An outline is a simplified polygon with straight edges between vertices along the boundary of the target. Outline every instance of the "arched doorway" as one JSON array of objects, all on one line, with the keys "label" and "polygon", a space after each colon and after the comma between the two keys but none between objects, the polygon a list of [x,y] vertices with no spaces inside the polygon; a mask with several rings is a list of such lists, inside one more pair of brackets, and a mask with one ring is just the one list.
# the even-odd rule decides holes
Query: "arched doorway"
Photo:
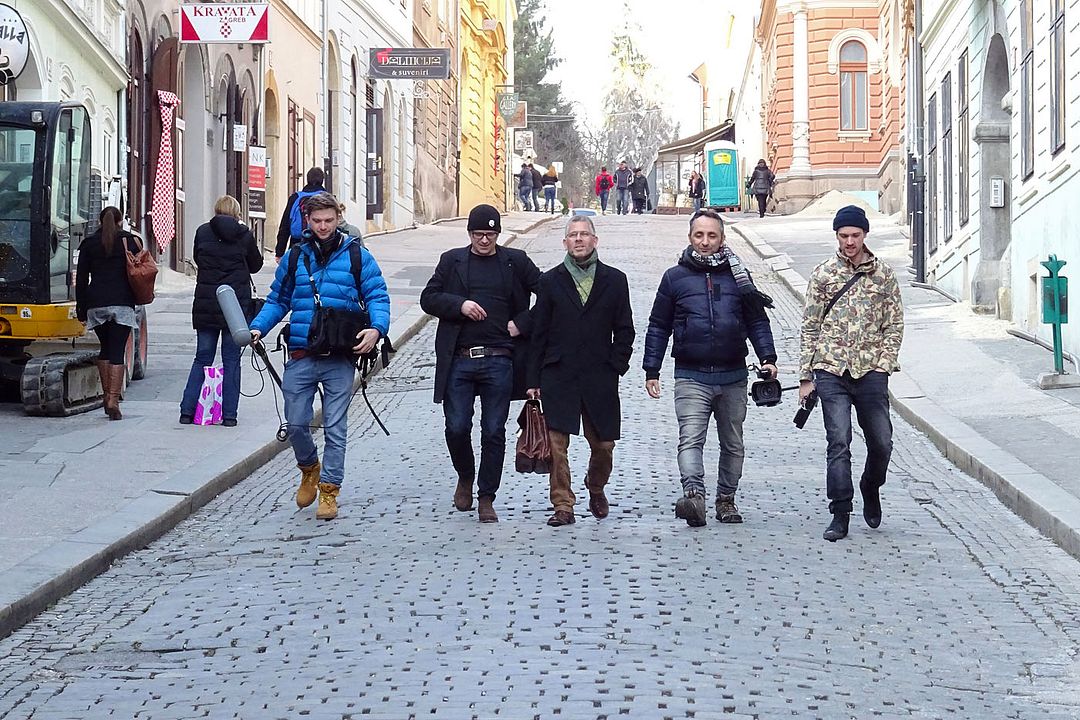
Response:
[{"label": "arched doorway", "polygon": [[134,230],[146,236],[144,225],[144,185],[149,172],[147,166],[149,153],[148,140],[148,104],[149,82],[147,78],[143,39],[137,27],[132,26],[128,40],[128,72],[130,77],[126,111],[127,161],[127,214]]},{"label": "arched doorway", "polygon": [[[994,34],[989,44],[984,68],[980,120],[975,130],[975,140],[979,147],[980,167],[979,208],[980,254],[971,289],[971,304],[997,311],[1002,304],[1007,305],[1012,303],[999,303],[999,291],[1006,286],[1008,274],[1003,265],[1003,258],[1011,240],[1011,212],[1010,208],[1012,184],[1011,163],[1011,116],[1002,106],[1002,101],[1009,94],[1010,86],[1007,46],[1001,34]],[[1001,207],[990,207],[992,185],[999,182],[1004,185]]]},{"label": "arched doorway", "polygon": [[[265,141],[267,157],[276,160],[287,156],[281,145],[281,136],[279,111],[279,104],[273,87],[269,81],[265,93],[263,109],[265,121]],[[266,184],[266,194],[265,205],[268,210],[265,224],[264,247],[273,250],[278,229],[280,210],[277,214],[270,209],[282,209],[287,197],[282,197],[279,183],[276,178],[268,177]],[[272,169],[275,174],[280,173],[282,169],[279,162]]]},{"label": "arched doorway", "polygon": [[337,171],[339,162],[341,107],[343,99],[341,93],[341,65],[336,40],[331,36],[328,51],[328,96],[326,125],[327,147],[327,156],[324,160],[324,168],[327,174],[325,186],[330,192],[343,196],[341,185]]},{"label": "arched doorway", "polygon": [[[182,165],[182,178],[178,172],[184,198],[182,205],[183,227],[187,229],[187,236],[192,237],[196,228],[209,219],[203,180],[208,177],[207,146],[207,131],[210,127],[205,90],[207,82],[203,46],[192,44],[184,46],[181,73],[183,94],[180,110],[184,123],[184,140],[178,154]],[[184,243],[184,261],[192,259],[190,243]]]}]

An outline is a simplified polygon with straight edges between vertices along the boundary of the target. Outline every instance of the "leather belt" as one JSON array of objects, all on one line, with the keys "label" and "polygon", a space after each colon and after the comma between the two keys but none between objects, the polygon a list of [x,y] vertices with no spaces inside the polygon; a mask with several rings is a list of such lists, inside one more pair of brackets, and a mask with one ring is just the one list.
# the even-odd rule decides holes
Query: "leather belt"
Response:
[{"label": "leather belt", "polygon": [[302,359],[308,356],[309,352],[305,349],[299,349],[288,352],[290,359],[294,361]]},{"label": "leather belt", "polygon": [[513,351],[507,348],[475,346],[477,347],[460,347],[456,349],[455,356],[466,358],[478,358],[490,356],[509,357],[513,356]]}]

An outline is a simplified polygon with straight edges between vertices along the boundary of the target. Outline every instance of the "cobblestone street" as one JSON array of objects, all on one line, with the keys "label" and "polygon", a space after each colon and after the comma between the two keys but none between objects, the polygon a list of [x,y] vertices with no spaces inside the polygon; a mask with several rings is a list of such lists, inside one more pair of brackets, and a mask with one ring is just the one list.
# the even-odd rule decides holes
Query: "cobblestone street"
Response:
[{"label": "cobblestone street", "polygon": [[[574,439],[570,455],[579,497],[578,524],[553,530],[544,524],[550,512],[546,476],[514,474],[511,446],[498,500],[499,524],[485,525],[451,507],[454,478],[443,441],[441,408],[432,403],[434,321],[406,344],[368,393],[393,435],[384,438],[359,396],[352,405],[348,470],[338,521],[317,523],[313,508],[297,511],[293,498],[298,472],[285,452],[146,549],[130,555],[0,643],[0,718],[377,718],[522,719],[679,718],[1078,718],[1080,710],[1080,565],[997,502],[993,493],[945,461],[931,443],[895,416],[894,461],[883,493],[884,523],[874,532],[863,525],[858,497],[850,538],[834,544],[820,539],[827,518],[824,482],[824,434],[819,410],[802,432],[793,427],[794,392],[777,408],[750,408],[746,428],[747,455],[739,500],[746,524],[690,528],[672,515],[678,487],[670,358],[664,368],[662,399],[647,398],[639,359],[655,287],[686,241],[686,217],[598,217],[599,257],[629,274],[638,334],[631,370],[622,381],[624,422],[609,490],[611,516],[597,522],[581,503],[586,442]],[[794,385],[800,305],[738,237],[728,232],[728,240],[778,306],[772,316],[784,385]],[[544,270],[562,259],[561,221],[517,241]],[[705,447],[710,510],[715,486],[716,436]],[[511,406],[512,430],[520,404]]]}]

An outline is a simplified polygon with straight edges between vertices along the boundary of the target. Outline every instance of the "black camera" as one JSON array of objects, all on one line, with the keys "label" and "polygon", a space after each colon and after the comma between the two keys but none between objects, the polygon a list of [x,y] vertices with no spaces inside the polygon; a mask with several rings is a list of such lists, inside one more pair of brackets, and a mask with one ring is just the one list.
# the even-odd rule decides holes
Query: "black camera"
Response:
[{"label": "black camera", "polygon": [[816,406],[818,401],[816,391],[811,391],[801,403],[794,417],[793,422],[797,428],[802,429]]},{"label": "black camera", "polygon": [[757,368],[757,374],[759,379],[753,383],[750,388],[750,397],[757,406],[768,407],[774,406],[780,403],[782,391],[781,384],[777,379],[772,378],[769,370],[762,368]]}]

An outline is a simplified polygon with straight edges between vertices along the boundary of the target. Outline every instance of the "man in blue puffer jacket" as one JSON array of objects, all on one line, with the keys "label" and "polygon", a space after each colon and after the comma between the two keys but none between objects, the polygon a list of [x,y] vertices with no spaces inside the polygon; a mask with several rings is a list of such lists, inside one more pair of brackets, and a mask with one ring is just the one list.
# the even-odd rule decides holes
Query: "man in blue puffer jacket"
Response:
[{"label": "man in blue puffer jacket", "polygon": [[[296,262],[281,262],[263,309],[251,324],[252,337],[257,340],[266,334],[291,311],[288,341],[290,359],[285,368],[282,383],[288,435],[302,476],[295,502],[303,509],[319,499],[316,518],[329,520],[337,516],[337,497],[344,477],[348,407],[352,396],[356,357],[346,354],[315,355],[308,352],[309,331],[316,312],[316,295],[323,306],[354,312],[360,311],[362,302],[369,314],[371,327],[357,333],[356,356],[368,353],[389,330],[390,301],[383,275],[373,256],[360,246],[359,288],[352,258],[359,241],[337,230],[341,219],[338,200],[326,192],[307,197],[304,206],[309,234],[297,250]],[[323,422],[325,445],[322,466],[311,431],[314,395],[320,383],[323,391]]]},{"label": "man in blue puffer jacket", "polygon": [[726,524],[743,522],[734,500],[744,463],[743,426],[747,410],[747,339],[751,342],[762,366],[776,378],[776,356],[770,323],[764,308],[773,306],[771,298],[756,289],[750,276],[733,251],[724,244],[723,218],[713,210],[698,210],[691,218],[689,243],[677,265],[666,271],[660,283],[649,319],[643,362],[648,395],[660,398],[660,371],[669,338],[674,333],[672,355],[675,360],[674,400],[679,427],[678,465],[684,494],[675,505],[675,514],[693,527],[706,525],[703,449],[711,415],[715,415],[720,446],[716,505],[717,519]]}]

